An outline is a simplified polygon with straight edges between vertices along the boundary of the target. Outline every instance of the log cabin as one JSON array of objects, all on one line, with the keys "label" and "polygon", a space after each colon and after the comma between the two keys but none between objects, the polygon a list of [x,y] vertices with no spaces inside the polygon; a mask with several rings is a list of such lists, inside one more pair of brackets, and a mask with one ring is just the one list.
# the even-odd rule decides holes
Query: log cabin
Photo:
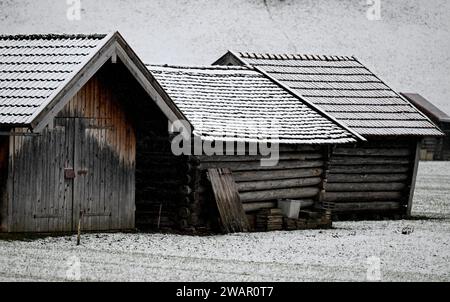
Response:
[{"label": "log cabin", "polygon": [[408,100],[425,114],[444,132],[445,136],[439,137],[432,136],[423,138],[420,148],[420,160],[439,160],[450,161],[450,116],[441,110],[428,100],[419,94],[415,93],[400,93],[404,98]]},{"label": "log cabin", "polygon": [[325,191],[321,201],[332,204],[335,219],[350,219],[386,217],[398,217],[411,214],[412,204],[416,175],[418,166],[420,141],[425,137],[439,137],[443,134],[430,119],[407,100],[393,90],[353,56],[335,56],[288,54],[267,54],[229,51],[212,65],[230,65],[247,66],[265,75],[318,110],[337,120],[366,139],[355,144],[337,145],[333,148],[327,165]]},{"label": "log cabin", "polygon": [[[247,214],[243,219],[249,221],[249,229],[254,229],[256,217],[260,211],[277,208],[277,199],[299,199],[307,203],[316,204],[323,189],[323,179],[327,155],[332,145],[351,143],[363,138],[342,126],[337,122],[311,107],[294,95],[279,86],[264,75],[244,67],[199,66],[163,66],[149,65],[148,69],[168,95],[193,126],[192,136],[200,138],[201,142],[214,145],[225,144],[226,148],[217,148],[219,152],[209,153],[205,150],[183,157],[174,157],[166,132],[163,137],[152,136],[148,141],[162,141],[165,145],[154,145],[153,153],[146,155],[150,166],[142,166],[140,179],[154,179],[154,184],[139,188],[142,184],[137,184],[137,191],[144,195],[137,205],[137,224],[144,228],[154,229],[209,230],[221,230],[219,216],[223,219],[217,196],[213,195],[212,180],[207,176],[211,169],[226,169],[232,174],[230,195],[236,195],[239,207]],[[252,144],[276,144],[278,160],[272,165],[263,165],[260,159],[266,159],[262,151],[251,152]],[[238,219],[239,213],[229,218],[233,223]],[[168,160],[178,164],[167,167]],[[155,175],[155,165],[160,167]],[[242,230],[231,227],[231,231]]]}]

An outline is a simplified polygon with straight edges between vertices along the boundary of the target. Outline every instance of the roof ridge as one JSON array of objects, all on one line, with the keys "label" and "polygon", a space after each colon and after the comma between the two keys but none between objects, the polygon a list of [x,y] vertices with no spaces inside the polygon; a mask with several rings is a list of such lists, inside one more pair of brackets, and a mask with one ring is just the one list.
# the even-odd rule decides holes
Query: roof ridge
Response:
[{"label": "roof ridge", "polygon": [[47,40],[70,39],[101,39],[105,38],[108,34],[101,34],[97,33],[91,34],[69,34],[65,33],[59,34],[53,33],[47,34],[24,34],[4,35],[0,35],[0,40]]},{"label": "roof ridge", "polygon": [[352,61],[357,60],[355,56],[336,55],[312,54],[288,53],[266,53],[244,52],[237,52],[240,57],[250,59],[258,59],[281,60],[307,60],[330,61]]},{"label": "roof ridge", "polygon": [[164,68],[185,69],[189,69],[208,70],[252,70],[245,66],[234,66],[214,65],[191,65],[161,64],[145,64],[147,68],[148,67],[159,67]]}]

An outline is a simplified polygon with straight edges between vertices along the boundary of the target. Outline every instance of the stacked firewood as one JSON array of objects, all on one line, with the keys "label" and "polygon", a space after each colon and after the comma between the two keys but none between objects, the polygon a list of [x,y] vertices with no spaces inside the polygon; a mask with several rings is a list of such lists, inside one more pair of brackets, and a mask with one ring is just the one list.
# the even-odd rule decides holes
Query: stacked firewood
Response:
[{"label": "stacked firewood", "polygon": [[332,222],[330,214],[326,211],[322,211],[318,212],[314,211],[301,211],[298,219],[289,218],[285,217],[283,219],[283,225],[284,229],[289,230],[314,229],[323,228],[331,228]]},{"label": "stacked firewood", "polygon": [[256,231],[269,231],[282,230],[283,228],[283,218],[281,209],[273,208],[271,209],[266,209],[258,211],[256,217]]}]

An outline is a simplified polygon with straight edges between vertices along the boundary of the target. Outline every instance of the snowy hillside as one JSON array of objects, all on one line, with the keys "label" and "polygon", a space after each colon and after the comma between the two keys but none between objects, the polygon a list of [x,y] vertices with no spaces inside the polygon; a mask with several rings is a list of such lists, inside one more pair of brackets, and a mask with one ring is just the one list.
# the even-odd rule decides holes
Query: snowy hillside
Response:
[{"label": "snowy hillside", "polygon": [[152,1],[126,0],[81,0],[82,10],[80,21],[70,21],[66,18],[67,4],[65,0],[0,0],[0,33],[99,32],[120,31],[145,61],[150,63],[209,64],[228,49],[268,52],[288,52],[355,55],[395,89],[405,92],[418,92],[450,114],[450,0],[381,0],[381,21],[371,21],[365,16],[368,6],[366,0],[327,1],[323,0],[196,0],[156,0]]}]

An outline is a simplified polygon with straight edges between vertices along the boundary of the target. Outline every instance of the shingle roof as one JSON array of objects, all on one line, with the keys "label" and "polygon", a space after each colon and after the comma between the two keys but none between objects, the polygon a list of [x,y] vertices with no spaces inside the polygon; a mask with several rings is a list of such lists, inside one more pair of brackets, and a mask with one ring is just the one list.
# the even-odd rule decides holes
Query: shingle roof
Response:
[{"label": "shingle roof", "polygon": [[217,139],[222,140],[224,134],[234,133],[237,141],[257,141],[264,138],[272,142],[285,143],[307,143],[312,144],[356,142],[351,133],[309,107],[305,103],[282,88],[258,72],[241,67],[220,67],[216,66],[202,67],[148,66],[150,71],[193,126],[195,133],[199,135],[204,139]]},{"label": "shingle roof", "polygon": [[243,62],[252,66],[272,77],[291,89],[305,100],[318,106],[330,115],[347,125],[358,133],[364,136],[393,135],[442,135],[433,123],[406,100],[401,97],[363,65],[355,57],[341,56],[303,55],[239,53],[233,53]]},{"label": "shingle roof", "polygon": [[97,34],[93,35],[26,35],[0,36],[0,124],[27,124],[31,122],[30,118],[40,110],[41,106],[46,104],[51,96],[71,75],[82,64],[86,57],[92,55],[96,48],[106,36]]}]

